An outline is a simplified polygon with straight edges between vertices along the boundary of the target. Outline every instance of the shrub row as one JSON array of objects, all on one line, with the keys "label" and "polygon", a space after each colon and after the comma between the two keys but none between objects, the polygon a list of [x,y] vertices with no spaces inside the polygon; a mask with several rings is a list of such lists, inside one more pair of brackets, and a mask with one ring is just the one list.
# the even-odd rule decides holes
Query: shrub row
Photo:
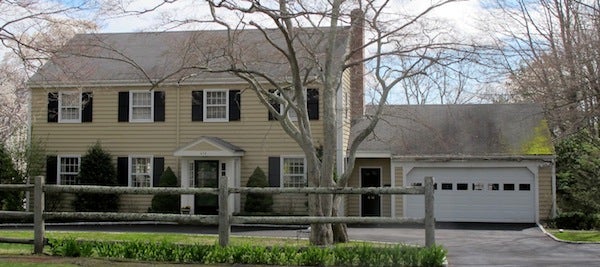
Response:
[{"label": "shrub row", "polygon": [[183,263],[224,264],[248,264],[314,266],[441,266],[445,260],[446,252],[441,246],[426,248],[403,245],[393,245],[381,247],[376,247],[368,245],[300,248],[288,246],[274,247],[267,247],[244,245],[221,247],[217,245],[184,245],[165,242],[157,243],[152,243],[140,241],[128,242],[80,241],[73,239],[52,239],[50,243],[52,255],[74,257],[101,257]]},{"label": "shrub row", "polygon": [[581,230],[585,230],[600,229],[600,214],[591,214],[580,212],[563,212],[551,221],[550,226],[554,228],[564,229]]}]

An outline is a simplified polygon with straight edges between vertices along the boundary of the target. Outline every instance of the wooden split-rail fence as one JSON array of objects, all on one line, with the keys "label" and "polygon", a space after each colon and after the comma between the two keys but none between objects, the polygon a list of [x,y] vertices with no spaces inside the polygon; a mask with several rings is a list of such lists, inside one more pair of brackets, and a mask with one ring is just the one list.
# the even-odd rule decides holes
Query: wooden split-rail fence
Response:
[{"label": "wooden split-rail fence", "polygon": [[[45,220],[58,220],[62,219],[77,220],[155,221],[166,222],[175,222],[185,224],[201,224],[218,225],[219,245],[228,246],[232,224],[277,224],[281,225],[292,224],[346,223],[351,224],[362,223],[385,224],[424,224],[425,232],[425,246],[435,245],[434,193],[434,182],[432,177],[424,177],[424,186],[408,187],[332,188],[326,187],[285,188],[229,187],[227,177],[223,176],[219,180],[219,188],[180,188],[156,187],[150,188],[99,186],[75,185],[46,185],[44,176],[36,176],[34,185],[18,184],[0,184],[0,191],[33,191],[33,212],[21,211],[0,211],[0,218],[33,220],[34,226],[34,240],[20,240],[0,238],[0,243],[34,243],[34,253],[41,254],[45,243]],[[314,194],[357,194],[400,195],[425,195],[425,218],[359,217],[279,216],[243,216],[231,215],[229,208],[230,194],[241,194],[244,193],[256,193],[279,194],[299,193]],[[88,212],[46,212],[44,206],[44,193],[95,193],[118,194],[196,194],[205,193],[218,195],[219,204],[218,215],[165,214],[149,213]]]}]

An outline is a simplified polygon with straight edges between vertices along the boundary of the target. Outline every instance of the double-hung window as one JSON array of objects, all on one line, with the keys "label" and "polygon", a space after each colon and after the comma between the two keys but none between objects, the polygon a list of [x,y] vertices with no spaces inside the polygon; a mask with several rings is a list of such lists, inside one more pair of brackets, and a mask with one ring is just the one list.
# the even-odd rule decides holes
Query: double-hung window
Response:
[{"label": "double-hung window", "polygon": [[64,185],[73,185],[77,184],[77,178],[80,168],[80,156],[60,156],[58,162],[59,166],[58,167],[58,173],[57,177],[58,179],[57,184]]},{"label": "double-hung window", "polygon": [[152,169],[152,156],[145,157],[147,156],[132,156],[129,161],[130,163],[130,176],[129,185],[133,187],[152,187],[152,176],[153,178]]},{"label": "double-hung window", "polygon": [[59,92],[58,101],[59,106],[58,110],[59,122],[66,123],[81,123],[81,105],[82,107],[81,98],[81,94],[78,92]]},{"label": "double-hung window", "polygon": [[135,122],[153,122],[153,110],[154,96],[153,92],[145,90],[147,91],[130,91],[130,121]]},{"label": "double-hung window", "polygon": [[307,183],[305,168],[305,161],[303,157],[281,157],[281,164],[282,168],[281,171],[282,179],[282,183],[284,187],[306,187]]},{"label": "double-hung window", "polygon": [[228,90],[204,90],[204,110],[204,121],[228,121],[228,109]]}]

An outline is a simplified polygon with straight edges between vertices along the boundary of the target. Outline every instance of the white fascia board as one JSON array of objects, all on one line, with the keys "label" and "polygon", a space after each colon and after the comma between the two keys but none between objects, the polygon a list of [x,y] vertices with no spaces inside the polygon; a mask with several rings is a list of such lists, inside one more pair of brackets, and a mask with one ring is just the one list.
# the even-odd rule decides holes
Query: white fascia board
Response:
[{"label": "white fascia board", "polygon": [[380,151],[357,151],[355,154],[355,158],[391,158],[392,156],[390,152]]}]

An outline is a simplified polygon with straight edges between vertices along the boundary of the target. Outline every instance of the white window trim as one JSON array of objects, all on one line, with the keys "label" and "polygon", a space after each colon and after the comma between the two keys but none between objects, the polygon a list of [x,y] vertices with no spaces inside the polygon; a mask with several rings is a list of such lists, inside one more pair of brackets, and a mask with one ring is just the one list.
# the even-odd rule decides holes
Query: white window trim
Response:
[{"label": "white window trim", "polygon": [[[129,92],[129,122],[154,122],[154,95],[153,91],[145,90],[132,90],[130,91]],[[149,93],[150,95],[150,108],[151,106],[150,114],[150,118],[148,119],[133,119],[133,94],[135,93]]]},{"label": "white window trim", "polygon": [[[82,96],[81,92],[75,91],[64,91],[62,92],[58,92],[58,122],[61,123],[81,123],[82,113]],[[62,119],[62,116],[63,102],[62,98],[64,94],[75,95],[79,96],[78,97],[78,104],[79,114],[78,119]]]},{"label": "white window trim", "polygon": [[128,187],[133,187],[132,170],[132,163],[133,163],[132,159],[135,158],[145,158],[150,159],[150,167],[149,171],[150,181],[150,186],[148,187],[154,187],[153,182],[153,169],[154,165],[153,161],[154,157],[153,155],[129,155],[128,158]]},{"label": "white window trim", "polygon": [[306,163],[307,164],[306,158],[302,155],[284,155],[280,156],[280,187],[283,188],[289,188],[285,186],[284,173],[284,163],[285,159],[296,158],[301,158],[303,159],[304,169],[304,174],[303,172],[305,183],[305,187],[308,186],[307,167]]},{"label": "white window trim", "polygon": [[58,155],[57,158],[57,169],[56,184],[58,185],[62,185],[62,181],[61,176],[63,174],[61,171],[61,159],[64,158],[78,158],[79,168],[79,172],[81,168],[81,155],[77,155],[73,154],[74,155]]},{"label": "white window trim", "polygon": [[[203,121],[206,122],[229,122],[229,90],[227,89],[207,89],[203,90],[203,107],[202,105],[203,111]],[[207,118],[207,113],[208,115],[207,109],[208,105],[207,104],[207,93],[210,92],[225,92],[225,99],[226,97],[225,106],[225,118]]]}]

